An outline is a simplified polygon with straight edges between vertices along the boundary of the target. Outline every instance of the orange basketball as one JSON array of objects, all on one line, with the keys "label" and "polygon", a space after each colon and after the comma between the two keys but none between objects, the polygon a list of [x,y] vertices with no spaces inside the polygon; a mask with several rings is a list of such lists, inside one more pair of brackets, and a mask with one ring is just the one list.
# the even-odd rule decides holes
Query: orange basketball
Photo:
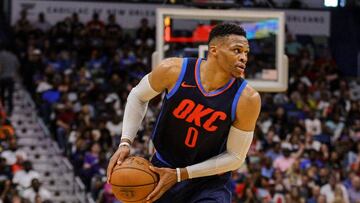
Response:
[{"label": "orange basketball", "polygon": [[143,158],[139,157],[129,157],[120,165],[116,165],[111,175],[110,182],[112,186],[112,190],[114,194],[117,199],[123,202],[145,202],[146,197],[154,190],[158,181],[158,176],[148,168],[152,165],[149,161]]}]

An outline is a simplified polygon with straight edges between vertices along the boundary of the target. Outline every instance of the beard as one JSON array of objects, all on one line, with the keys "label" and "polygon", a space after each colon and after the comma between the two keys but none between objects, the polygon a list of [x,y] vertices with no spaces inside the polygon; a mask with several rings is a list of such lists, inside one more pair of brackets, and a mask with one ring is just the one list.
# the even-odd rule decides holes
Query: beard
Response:
[{"label": "beard", "polygon": [[231,73],[232,77],[237,78],[244,78],[245,76],[244,72],[242,72],[236,71],[235,73],[235,71]]}]

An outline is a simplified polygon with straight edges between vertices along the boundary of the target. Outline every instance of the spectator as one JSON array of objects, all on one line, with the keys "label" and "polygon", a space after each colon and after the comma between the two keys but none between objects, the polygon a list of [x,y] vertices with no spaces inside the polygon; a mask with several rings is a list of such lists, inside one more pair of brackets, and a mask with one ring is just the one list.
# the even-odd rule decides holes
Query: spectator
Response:
[{"label": "spectator", "polygon": [[315,113],[312,111],[309,112],[309,117],[305,119],[305,123],[306,133],[310,134],[311,135],[320,135],[322,133],[321,124],[320,120],[319,119],[315,117]]},{"label": "spectator", "polygon": [[42,13],[39,13],[38,17],[38,21],[33,24],[34,28],[35,28],[45,33],[46,32],[51,29],[51,24],[47,21],[46,21],[44,13],[40,12]]},{"label": "spectator", "polygon": [[100,136],[98,140],[98,142],[103,150],[104,151],[108,153],[109,153],[114,146],[113,147],[113,142],[110,131],[106,128],[106,124],[105,121],[101,120],[99,121],[99,125],[98,127],[100,132]]},{"label": "spectator", "polygon": [[340,186],[336,186],[334,194],[334,198],[333,203],[340,203],[349,202],[349,200],[346,200],[344,195],[342,191],[342,188]]},{"label": "spectator", "polygon": [[32,27],[30,22],[27,18],[27,10],[22,10],[20,13],[20,18],[15,24],[15,31],[18,35],[18,37],[24,38],[26,33],[30,31],[31,31]]},{"label": "spectator", "polygon": [[81,172],[81,176],[86,186],[90,187],[90,183],[93,176],[100,173],[100,155],[101,149],[99,144],[97,143],[93,143],[95,144],[92,144],[90,152],[86,153],[85,158],[84,156],[84,161]]},{"label": "spectator", "polygon": [[350,202],[359,203],[360,201],[360,177],[356,175],[352,177],[351,182],[351,187],[348,189],[349,197]]},{"label": "spectator", "polygon": [[89,61],[87,63],[87,69],[89,70],[93,73],[103,72],[104,66],[106,61],[106,57],[100,55],[102,54],[99,51],[99,50],[94,49],[91,53],[91,57]]},{"label": "spectator", "polygon": [[104,45],[105,49],[109,56],[112,56],[116,54],[118,47],[119,44],[123,44],[123,30],[121,26],[116,22],[116,18],[115,14],[109,14],[108,18],[108,22],[105,27]]},{"label": "spectator", "polygon": [[2,158],[0,158],[0,202],[7,202],[5,201],[9,199],[9,194],[8,194],[11,188],[11,183],[12,175],[10,167],[7,165],[6,164],[6,159]]},{"label": "spectator", "polygon": [[25,161],[23,164],[23,170],[21,170],[15,173],[13,178],[12,182],[17,185],[19,189],[25,189],[31,186],[32,180],[34,179],[38,179],[40,178],[40,174],[34,170],[32,168],[32,163],[29,161]]},{"label": "spectator", "polygon": [[154,34],[152,29],[149,26],[149,24],[148,19],[144,18],[140,20],[140,27],[138,28],[136,33],[137,39],[139,39],[143,41],[145,41],[149,39],[153,39],[154,38]]},{"label": "spectator", "polygon": [[274,171],[274,168],[272,168],[272,162],[271,158],[267,157],[265,157],[263,162],[264,164],[261,169],[261,175],[268,178],[269,179],[271,179],[273,175]]},{"label": "spectator", "polygon": [[84,28],[84,24],[79,21],[79,17],[77,13],[73,13],[71,17],[71,29],[74,34],[77,30],[80,30]]},{"label": "spectator", "polygon": [[311,195],[307,200],[306,202],[309,203],[317,203],[317,201],[320,195],[320,187],[316,185],[314,186],[313,186],[311,191]]},{"label": "spectator", "polygon": [[15,139],[15,130],[11,124],[5,119],[1,119],[0,117],[0,142],[4,141],[11,140]]},{"label": "spectator", "polygon": [[329,177],[329,183],[321,187],[320,193],[326,197],[326,202],[334,202],[335,200],[338,201],[343,201],[343,203],[350,203],[348,193],[343,184],[342,184],[338,182],[336,174],[331,174]]},{"label": "spectator", "polygon": [[[6,149],[1,153],[1,157],[5,158],[6,160],[7,165],[13,166],[15,165],[17,161],[16,154],[18,149],[17,144],[15,139],[12,139],[8,141],[8,145]],[[13,170],[12,168],[12,172],[16,172]]]},{"label": "spectator", "polygon": [[[79,16],[75,13],[47,29],[46,18],[34,24],[34,28],[43,28],[44,34],[34,32],[24,11],[15,26],[18,55],[23,64],[22,69],[23,80],[39,107],[41,114],[47,125],[51,126],[60,146],[71,146],[71,152],[66,154],[74,165],[76,174],[80,174],[86,185],[96,199],[115,201],[107,185],[101,181],[104,156],[109,157],[117,146],[122,124],[121,117],[128,93],[137,82],[140,76],[151,70],[151,54],[154,49],[154,30],[145,18],[134,32],[128,32],[117,23],[115,15],[109,14],[106,26],[99,15],[94,13],[93,18],[85,27]],[[326,202],[327,194],[321,196],[319,188],[328,184],[330,175],[334,173],[334,169],[343,171],[342,181],[346,180],[349,197],[357,193],[356,181],[350,184],[354,174],[360,174],[360,144],[356,144],[360,139],[360,105],[358,101],[360,86],[356,81],[342,77],[328,49],[320,46],[318,41],[308,36],[306,42],[298,41],[299,37],[288,33],[286,48],[290,63],[290,71],[289,88],[287,92],[273,94],[262,93],[263,106],[247,163],[238,172],[234,187],[237,193],[236,200],[255,202],[274,200],[284,202],[286,198],[293,202],[307,200],[311,202]],[[148,104],[150,108],[143,123],[140,139],[136,139],[132,153],[145,157],[150,157],[154,150],[149,143],[151,132],[159,112],[158,101]],[[1,155],[7,162],[5,171],[0,170],[0,176],[11,168],[11,172],[22,171],[24,157],[22,152],[18,150],[15,139],[0,142],[4,150]],[[269,44],[257,39],[251,44],[251,60],[256,62],[247,69],[247,76],[257,76],[262,67],[266,66],[263,58],[269,51]],[[344,192],[336,188],[332,190],[335,199],[344,196]],[[20,197],[9,195],[8,200],[20,201]],[[173,45],[168,52],[178,52],[172,49]],[[100,147],[93,146],[98,143]]]},{"label": "spectator", "polygon": [[327,203],[327,200],[325,195],[319,195],[317,199],[317,203]]},{"label": "spectator", "polygon": [[300,196],[299,188],[295,186],[292,187],[291,188],[290,193],[285,195],[286,202],[297,203],[305,203],[305,198]]},{"label": "spectator", "polygon": [[108,19],[108,23],[105,27],[106,33],[109,35],[114,35],[118,37],[121,36],[122,32],[122,27],[116,22],[116,18],[115,14],[109,14]]},{"label": "spectator", "polygon": [[284,172],[288,170],[293,164],[297,158],[299,158],[303,151],[303,147],[299,149],[299,150],[296,154],[292,155],[291,152],[292,148],[290,144],[291,143],[282,143],[281,147],[282,147],[283,156],[278,157],[274,162],[274,168],[276,169],[280,169],[280,171]]},{"label": "spectator", "polygon": [[[14,81],[15,77],[20,67],[20,63],[16,55],[4,47],[5,46],[0,44],[0,93],[1,101],[7,108],[9,114],[11,115],[11,113],[13,109],[13,101]],[[4,96],[7,95],[6,97]]]},{"label": "spectator", "polygon": [[6,159],[2,157],[0,157],[0,181],[9,180],[11,180],[13,175],[12,174],[11,168],[6,164]]},{"label": "spectator", "polygon": [[33,49],[29,54],[28,52],[28,57],[25,63],[21,68],[21,74],[23,78],[23,81],[24,85],[28,90],[31,94],[33,96],[35,95],[36,83],[40,82],[38,81],[40,80],[35,80],[35,76],[39,76],[43,73],[45,69],[45,65],[43,64],[42,57],[42,52],[40,49],[36,48],[37,49]]},{"label": "spectator", "polygon": [[104,24],[99,18],[99,14],[95,12],[92,17],[91,21],[88,22],[86,26],[86,28],[87,28],[89,32],[95,32],[93,31],[103,32],[104,28],[105,28]]},{"label": "spectator", "polygon": [[302,48],[302,45],[294,39],[293,35],[289,33],[285,36],[287,37],[286,40],[287,40],[286,43],[286,53],[290,55],[291,56],[295,56],[299,55],[300,52]]},{"label": "spectator", "polygon": [[58,51],[69,48],[71,43],[71,19],[68,17],[62,21],[58,22],[55,26],[54,25],[50,31],[49,36],[49,41],[52,45],[51,49],[54,50]]},{"label": "spectator", "polygon": [[122,119],[121,117],[117,115],[113,115],[111,120],[106,123],[106,127],[110,132],[111,137],[112,136],[113,140],[114,141],[112,142],[119,143],[120,139],[120,136],[122,132]]},{"label": "spectator", "polygon": [[68,135],[70,132],[71,124],[76,121],[75,120],[75,114],[72,109],[72,104],[71,106],[70,102],[65,102],[65,104],[58,104],[57,107],[57,116],[56,125],[57,127],[56,132],[57,140],[59,144],[59,146],[66,154]]},{"label": "spectator", "polygon": [[112,191],[111,186],[109,183],[105,183],[102,190],[101,191],[98,198],[97,203],[120,203],[115,197]]},{"label": "spectator", "polygon": [[25,190],[24,191],[22,196],[26,199],[30,201],[32,203],[37,203],[44,202],[48,200],[51,200],[52,195],[51,194],[48,190],[43,187],[42,186],[40,182],[37,178],[33,178],[31,181],[31,187]]},{"label": "spectator", "polygon": [[244,190],[244,194],[240,200],[241,202],[248,203],[254,203],[261,202],[261,201],[257,196],[255,191],[250,187],[246,187]]},{"label": "spectator", "polygon": [[326,122],[326,126],[328,127],[331,132],[333,132],[331,140],[332,139],[333,141],[337,141],[340,137],[344,128],[345,125],[344,122],[341,121],[340,116],[341,115],[335,114],[333,117],[333,119],[331,119]]}]

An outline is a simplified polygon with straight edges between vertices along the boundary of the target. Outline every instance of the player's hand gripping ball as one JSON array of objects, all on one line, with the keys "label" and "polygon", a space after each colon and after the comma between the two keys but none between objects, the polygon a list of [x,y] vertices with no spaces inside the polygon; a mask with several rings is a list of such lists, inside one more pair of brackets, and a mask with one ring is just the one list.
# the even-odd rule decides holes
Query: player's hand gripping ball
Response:
[{"label": "player's hand gripping ball", "polygon": [[112,186],[112,190],[116,198],[124,202],[145,202],[146,197],[153,191],[157,184],[159,180],[157,175],[148,168],[152,165],[148,160],[140,157],[127,157],[121,165],[117,165],[115,166],[111,175],[110,182]]}]

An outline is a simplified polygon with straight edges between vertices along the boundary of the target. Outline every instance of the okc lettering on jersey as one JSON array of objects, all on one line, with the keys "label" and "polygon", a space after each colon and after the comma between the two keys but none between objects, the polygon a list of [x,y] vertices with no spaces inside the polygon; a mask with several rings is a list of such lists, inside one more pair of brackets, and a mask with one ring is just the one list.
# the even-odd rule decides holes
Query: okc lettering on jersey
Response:
[{"label": "okc lettering on jersey", "polygon": [[[193,101],[189,99],[185,99],[180,102],[180,104],[174,109],[173,114],[174,116],[179,119],[183,119],[187,122],[192,123],[199,127],[203,127],[206,130],[211,132],[217,130],[218,126],[213,125],[214,122],[219,119],[220,120],[225,120],[227,116],[224,112],[220,111],[215,111],[214,109],[210,108],[204,108],[204,105],[200,104],[197,104]],[[210,114],[211,114],[210,118],[208,118],[202,125],[201,121],[201,118]]]}]

